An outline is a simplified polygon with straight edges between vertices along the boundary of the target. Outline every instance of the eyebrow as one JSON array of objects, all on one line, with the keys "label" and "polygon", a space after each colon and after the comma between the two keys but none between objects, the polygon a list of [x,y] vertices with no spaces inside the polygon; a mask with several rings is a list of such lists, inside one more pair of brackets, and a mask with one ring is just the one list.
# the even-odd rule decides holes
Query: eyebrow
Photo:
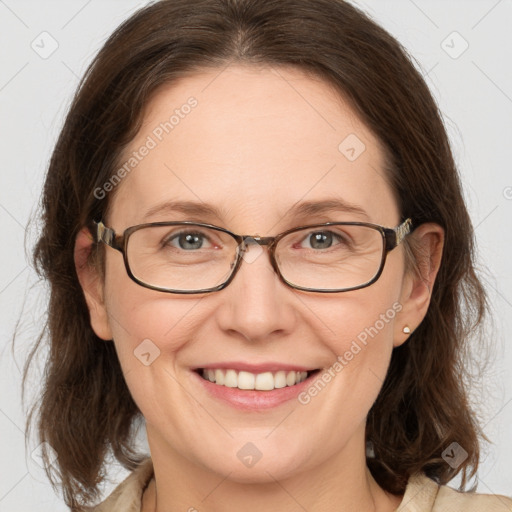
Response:
[{"label": "eyebrow", "polygon": [[[286,213],[283,217],[300,218],[338,212],[349,213],[362,217],[369,220],[369,216],[365,210],[359,206],[348,202],[339,198],[332,198],[319,201],[304,201],[295,203]],[[143,215],[143,222],[158,214],[164,214],[181,213],[187,216],[204,219],[214,217],[220,219],[224,217],[222,210],[212,205],[203,202],[187,201],[169,201],[151,208]]]}]

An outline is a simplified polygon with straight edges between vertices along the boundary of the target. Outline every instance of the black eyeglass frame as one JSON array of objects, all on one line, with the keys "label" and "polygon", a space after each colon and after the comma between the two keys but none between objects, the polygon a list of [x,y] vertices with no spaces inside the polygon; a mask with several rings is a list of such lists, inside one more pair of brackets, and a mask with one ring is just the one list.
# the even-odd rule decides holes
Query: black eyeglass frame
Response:
[{"label": "black eyeglass frame", "polygon": [[[166,293],[187,294],[199,294],[219,291],[227,287],[234,278],[241,265],[243,255],[247,248],[246,240],[249,239],[261,246],[266,245],[268,249],[271,265],[281,281],[291,288],[303,291],[322,293],[339,293],[361,289],[369,286],[377,281],[381,275],[389,252],[397,247],[403,239],[414,230],[411,218],[408,218],[394,228],[388,228],[377,224],[362,222],[332,222],[295,227],[275,236],[265,237],[246,235],[238,235],[224,228],[209,224],[191,221],[176,221],[145,223],[129,227],[119,236],[113,229],[105,226],[102,221],[93,221],[95,243],[103,242],[108,246],[122,253],[125,267],[128,275],[134,282],[146,288]],[[237,243],[236,259],[230,274],[224,282],[214,287],[200,290],[175,290],[151,285],[140,280],[132,272],[129,264],[127,250],[130,235],[143,228],[155,226],[172,226],[175,225],[185,225],[196,226],[213,229],[230,235]],[[279,240],[291,233],[309,228],[317,228],[342,225],[353,226],[363,226],[374,229],[381,234],[383,245],[382,256],[378,272],[372,279],[360,285],[341,289],[317,289],[298,286],[286,280],[281,273],[275,257],[275,249]]]}]

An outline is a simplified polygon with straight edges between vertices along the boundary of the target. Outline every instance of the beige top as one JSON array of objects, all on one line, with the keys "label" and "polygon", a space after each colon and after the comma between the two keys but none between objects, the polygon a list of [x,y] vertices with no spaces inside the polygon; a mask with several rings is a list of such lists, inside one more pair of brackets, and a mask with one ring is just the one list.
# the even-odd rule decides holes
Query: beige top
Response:
[{"label": "beige top", "polygon": [[[396,512],[512,512],[512,499],[501,495],[495,495],[459,492],[446,486],[441,486],[420,473],[410,478],[401,503]],[[152,459],[148,458],[120,484],[104,502],[93,508],[90,512],[140,512],[143,492],[153,475]]]}]

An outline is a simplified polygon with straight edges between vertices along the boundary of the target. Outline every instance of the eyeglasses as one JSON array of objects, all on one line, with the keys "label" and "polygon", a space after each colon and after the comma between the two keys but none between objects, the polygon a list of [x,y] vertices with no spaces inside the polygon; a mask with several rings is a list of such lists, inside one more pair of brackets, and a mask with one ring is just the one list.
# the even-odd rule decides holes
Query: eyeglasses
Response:
[{"label": "eyeglasses", "polygon": [[249,263],[254,261],[247,249],[251,244],[267,245],[272,267],[283,283],[298,290],[326,293],[343,292],[364,288],[374,283],[382,273],[388,252],[396,248],[412,230],[412,222],[410,217],[394,229],[374,224],[361,222],[333,222],[296,227],[272,237],[237,235],[223,228],[208,224],[185,221],[148,223],[129,227],[120,236],[101,222],[95,222],[95,242],[102,242],[122,253],[126,270],[130,278],[141,286],[162,292],[182,294],[204,293],[222,290],[231,282],[241,265],[242,259]]}]

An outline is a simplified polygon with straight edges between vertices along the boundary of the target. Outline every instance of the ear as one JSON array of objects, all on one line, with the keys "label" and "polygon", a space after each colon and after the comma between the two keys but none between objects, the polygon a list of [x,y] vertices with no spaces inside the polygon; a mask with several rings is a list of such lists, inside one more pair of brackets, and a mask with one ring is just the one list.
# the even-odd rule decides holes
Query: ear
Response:
[{"label": "ear", "polygon": [[405,325],[410,328],[411,333],[416,329],[426,315],[430,302],[435,280],[441,264],[444,242],[444,229],[436,223],[425,223],[417,227],[410,236],[411,248],[417,263],[417,268],[410,268],[404,277],[400,302],[402,309],[395,325],[394,347],[399,346],[407,340],[410,334],[402,332]]},{"label": "ear", "polygon": [[93,239],[91,234],[87,228],[83,228],[78,234],[75,241],[74,256],[75,266],[79,281],[85,296],[86,302],[89,310],[91,326],[98,337],[104,340],[112,340],[112,335],[108,320],[108,317],[104,301],[103,282],[102,278],[96,268],[90,264],[89,259],[93,243]]}]

